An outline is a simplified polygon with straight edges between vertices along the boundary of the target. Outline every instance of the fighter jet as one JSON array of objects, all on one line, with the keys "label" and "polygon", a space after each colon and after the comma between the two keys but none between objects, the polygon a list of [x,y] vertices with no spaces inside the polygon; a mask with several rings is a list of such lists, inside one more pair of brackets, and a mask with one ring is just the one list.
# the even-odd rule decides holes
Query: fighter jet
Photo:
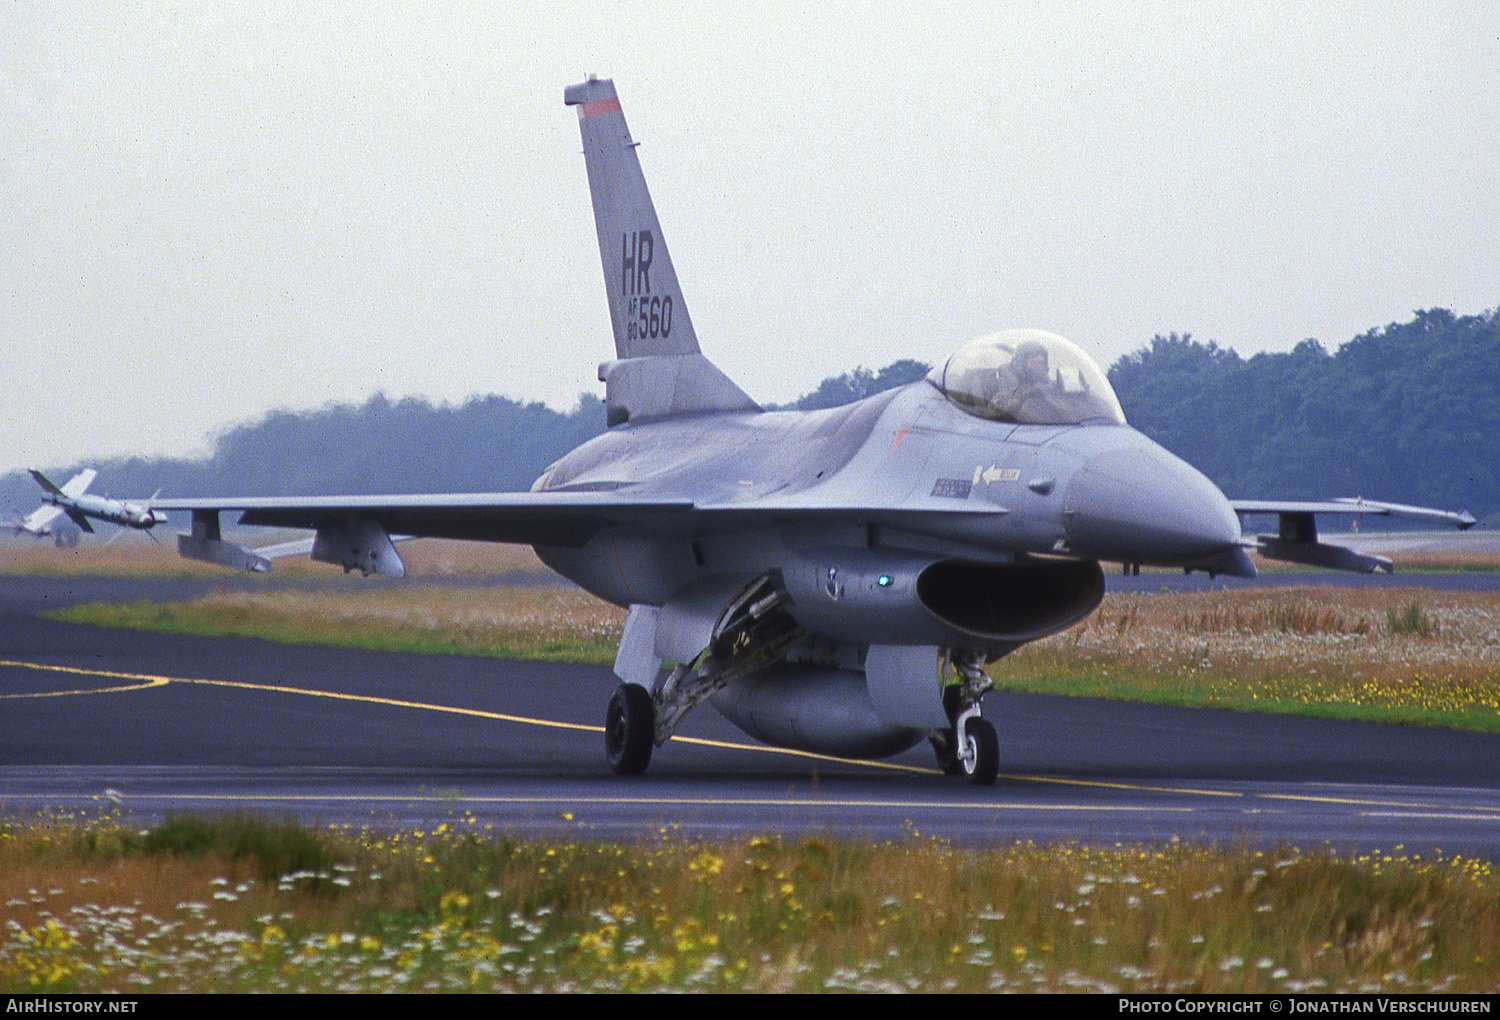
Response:
[{"label": "fighter jet", "polygon": [[39,534],[33,527],[49,527],[58,516],[66,514],[81,531],[93,533],[90,518],[116,524],[122,527],[146,531],[168,520],[165,512],[137,502],[118,500],[87,494],[86,490],[98,473],[93,469],[84,469],[59,488],[39,471],[33,469],[29,472],[43,490],[44,506],[31,514],[20,525],[24,530]]},{"label": "fighter jet", "polygon": [[[1256,573],[1247,551],[1339,567],[1374,570],[1382,562],[1319,542],[1314,517],[1320,513],[1404,514],[1466,526],[1472,517],[1370,502],[1232,503],[1207,477],[1129,426],[1105,375],[1083,349],[1054,334],[1025,328],[982,336],[943,361],[925,380],[832,410],[768,413],[703,355],[613,83],[593,78],[565,90],[564,101],[578,112],[617,357],[599,365],[609,430],[551,465],[526,493],[204,499],[173,499],[152,506],[192,512],[192,531],[178,537],[183,556],[249,569],[269,569],[268,557],[222,538],[219,515],[238,510],[240,524],[312,530],[311,557],[353,570],[399,577],[405,572],[392,535],[529,543],[552,569],[628,612],[614,670],[621,681],[605,710],[605,757],[618,774],[640,773],[690,709],[706,701],[745,732],[768,743],[854,759],[887,756],[929,739],[941,766],[980,785],[994,782],[1000,758],[996,730],[982,713],[988,666],[1025,644],[1077,624],[1097,608],[1104,594],[1103,563],[1161,566],[1245,576]],[[1238,513],[1277,514],[1283,525],[1274,536],[1245,536]]]}]

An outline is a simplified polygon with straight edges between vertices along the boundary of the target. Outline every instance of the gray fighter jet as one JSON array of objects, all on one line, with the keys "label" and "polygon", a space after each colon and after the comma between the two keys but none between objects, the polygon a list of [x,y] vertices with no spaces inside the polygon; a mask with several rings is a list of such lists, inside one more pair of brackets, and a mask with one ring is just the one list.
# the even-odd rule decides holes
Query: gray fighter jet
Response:
[{"label": "gray fighter jet", "polygon": [[[592,78],[564,92],[579,117],[617,356],[599,366],[610,430],[551,465],[528,493],[176,500],[153,503],[159,509],[192,511],[192,531],[178,540],[183,555],[248,569],[269,569],[268,558],[221,537],[220,513],[239,510],[241,524],[312,529],[311,556],[353,570],[399,576],[405,572],[392,535],[529,543],[552,569],[629,612],[614,669],[622,681],[606,708],[606,758],[617,773],[639,773],[689,710],[705,700],[749,734],[772,744],[855,758],[888,756],[929,738],[944,769],[992,783],[1000,760],[995,728],[981,716],[987,665],[1028,642],[1073,626],[1093,612],[1105,592],[1101,561],[1253,576],[1248,547],[1283,558],[1366,571],[1389,564],[1318,542],[1315,514],[1402,514],[1466,526],[1472,517],[1376,503],[1231,503],[1204,475],[1128,426],[1104,373],[1078,346],[1048,332],[1019,330],[986,335],[958,351],[920,382],[835,409],[805,413],[765,411],[702,354],[613,84]],[[1237,513],[1277,514],[1283,524],[1275,536],[1244,536]]]}]

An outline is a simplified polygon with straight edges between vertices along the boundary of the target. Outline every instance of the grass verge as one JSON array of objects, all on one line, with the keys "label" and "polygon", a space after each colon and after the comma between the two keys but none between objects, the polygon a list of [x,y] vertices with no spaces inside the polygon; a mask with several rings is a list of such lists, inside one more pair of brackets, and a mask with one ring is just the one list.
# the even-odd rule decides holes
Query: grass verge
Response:
[{"label": "grass verge", "polygon": [[242,817],[186,818],[142,832],[113,820],[37,819],[0,826],[0,893],[7,919],[0,935],[0,992],[407,991],[1016,991],[1284,993],[1329,992],[1494,992],[1500,989],[1500,874],[1491,862],[1391,852],[1355,857],[1288,847],[1271,850],[1017,845],[970,851],[915,836],[899,844],[757,838],[701,843],[671,837],[635,844],[513,839],[458,818],[418,831],[313,830]]},{"label": "grass verge", "polygon": [[319,644],[374,650],[602,664],[613,663],[625,613],[574,588],[559,586],[532,588],[425,586],[416,583],[345,594],[290,591],[218,593],[187,602],[139,601],[85,604],[43,614],[50,618],[71,622],[209,636],[237,635],[293,644]]},{"label": "grass verge", "polygon": [[990,668],[999,688],[1192,706],[1207,706],[1356,720],[1444,726],[1493,732],[1500,731],[1500,598],[1493,594],[1401,589],[1287,588],[1198,593],[1110,595],[1092,618],[1069,630],[1025,647]]}]

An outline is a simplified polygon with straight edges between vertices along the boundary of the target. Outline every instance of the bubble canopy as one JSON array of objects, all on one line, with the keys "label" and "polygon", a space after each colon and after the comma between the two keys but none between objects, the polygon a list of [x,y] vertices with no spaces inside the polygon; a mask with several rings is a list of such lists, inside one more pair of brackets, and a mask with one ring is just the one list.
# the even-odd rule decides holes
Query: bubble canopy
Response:
[{"label": "bubble canopy", "polygon": [[965,412],[989,420],[1027,425],[1062,425],[1125,424],[1124,413],[1104,373],[1082,349],[1060,336],[1043,331],[1026,329],[996,332],[971,341],[928,375],[928,380]]}]

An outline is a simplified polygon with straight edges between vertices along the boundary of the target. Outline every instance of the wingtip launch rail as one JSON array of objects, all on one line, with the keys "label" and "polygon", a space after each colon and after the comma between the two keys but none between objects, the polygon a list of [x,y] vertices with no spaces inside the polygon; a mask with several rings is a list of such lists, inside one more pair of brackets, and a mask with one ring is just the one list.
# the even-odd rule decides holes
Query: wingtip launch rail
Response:
[{"label": "wingtip launch rail", "polygon": [[1370,500],[1359,497],[1343,497],[1325,501],[1233,500],[1230,505],[1240,516],[1277,516],[1279,524],[1276,534],[1252,534],[1247,536],[1252,548],[1265,558],[1339,570],[1369,573],[1394,573],[1394,564],[1388,557],[1364,553],[1320,539],[1316,521],[1317,515],[1380,516],[1447,525],[1466,531],[1477,522],[1468,511],[1456,512]]}]

